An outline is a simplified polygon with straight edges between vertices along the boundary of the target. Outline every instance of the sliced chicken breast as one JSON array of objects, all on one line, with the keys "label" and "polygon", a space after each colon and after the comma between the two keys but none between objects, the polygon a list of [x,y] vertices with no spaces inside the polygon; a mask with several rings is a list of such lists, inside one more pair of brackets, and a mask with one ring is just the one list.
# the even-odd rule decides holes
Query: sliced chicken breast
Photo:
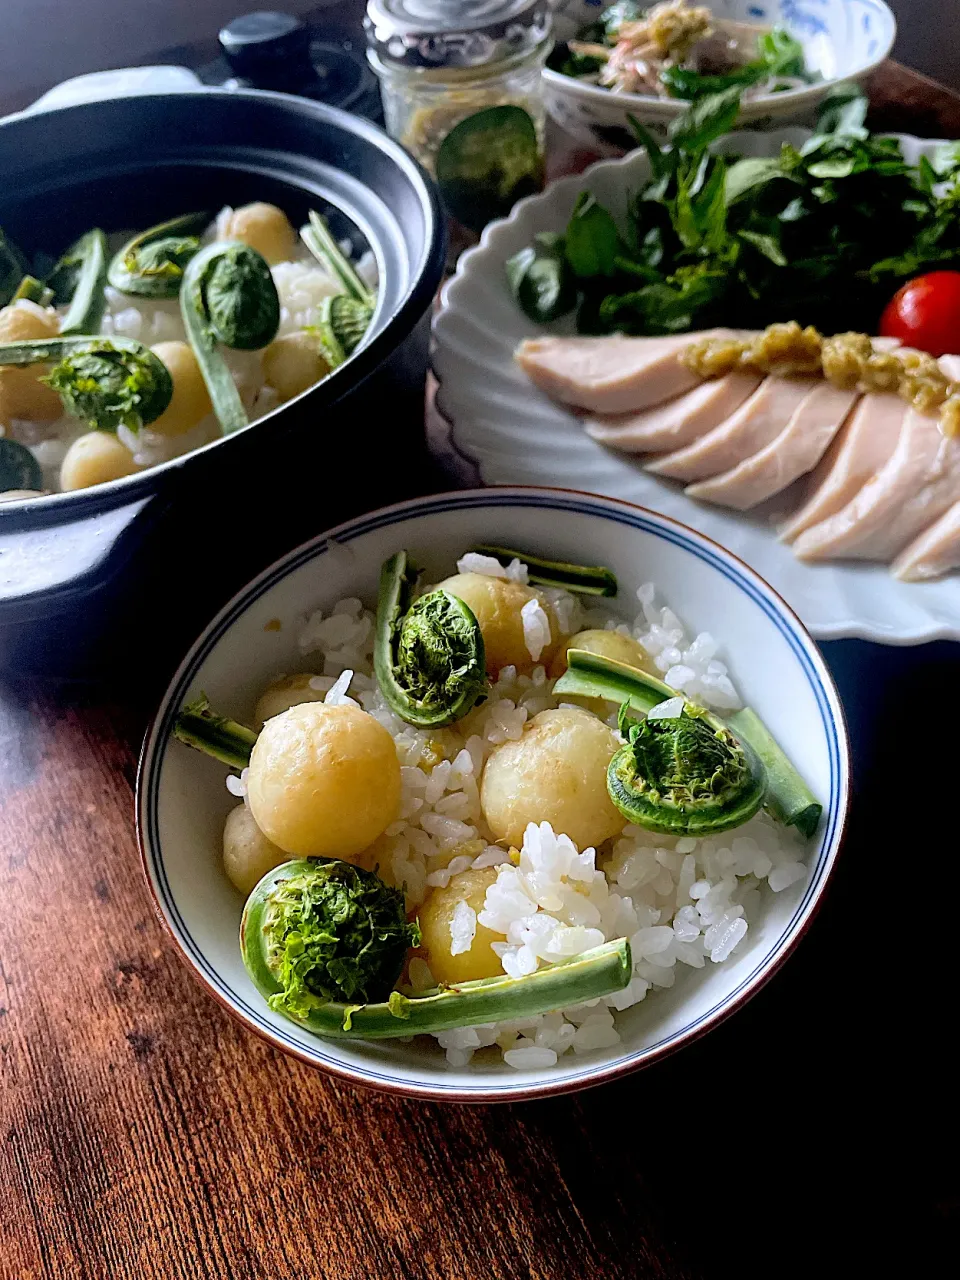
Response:
[{"label": "sliced chicken breast", "polygon": [[829,447],[817,469],[812,474],[808,499],[780,529],[781,540],[790,542],[806,530],[842,509],[872,476],[878,472],[888,460],[896,447],[907,410],[906,404],[893,394],[868,394],[863,396]]},{"label": "sliced chicken breast", "polygon": [[889,562],[948,509],[960,496],[960,441],[945,438],[940,431],[937,417],[908,408],[895,450],[880,471],[838,512],[802,532],[793,543],[794,554],[805,560],[849,558]]},{"label": "sliced chicken breast", "polygon": [[647,471],[691,483],[728,471],[772,441],[786,426],[805,399],[821,384],[808,378],[769,378],[764,380],[756,391],[728,419],[693,443],[647,464]]},{"label": "sliced chicken breast", "polygon": [[602,444],[630,453],[658,452],[677,449],[693,441],[718,425],[734,412],[760,385],[761,379],[758,375],[736,373],[709,381],[662,405],[632,413],[586,418],[583,424],[588,434]]},{"label": "sliced chicken breast", "polygon": [[704,332],[648,338],[638,338],[615,335],[596,337],[544,337],[523,341],[514,356],[523,370],[540,389],[556,400],[597,413],[622,413],[644,409],[685,393],[700,384],[701,379],[682,364],[678,356],[685,347],[703,338],[735,336],[731,330],[717,329]]},{"label": "sliced chicken breast", "polygon": [[858,399],[858,393],[840,390],[827,383],[820,383],[802,402],[785,427],[770,443],[732,469],[688,487],[685,492],[693,497],[740,510],[746,510],[770,498],[816,466]]},{"label": "sliced chicken breast", "polygon": [[908,582],[930,581],[960,567],[960,499],[937,520],[902,551],[890,568],[895,577]]}]

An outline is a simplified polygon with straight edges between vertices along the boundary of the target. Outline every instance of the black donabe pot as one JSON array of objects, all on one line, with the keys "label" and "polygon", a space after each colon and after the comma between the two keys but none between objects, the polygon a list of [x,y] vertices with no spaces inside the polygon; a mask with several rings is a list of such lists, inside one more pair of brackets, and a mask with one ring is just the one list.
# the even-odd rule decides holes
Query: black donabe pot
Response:
[{"label": "black donabe pot", "polygon": [[146,226],[183,211],[263,200],[277,203],[298,226],[312,207],[331,215],[334,231],[375,252],[381,276],[380,302],[367,344],[340,372],[249,428],[142,474],[89,490],[0,506],[0,668],[65,675],[98,674],[107,667],[165,664],[230,593],[289,546],[353,514],[435,486],[423,443],[423,390],[427,360],[428,314],[444,262],[443,223],[431,184],[413,160],[380,130],[361,119],[314,102],[271,93],[203,90],[182,94],[133,97],[18,117],[0,124],[0,226],[28,251],[56,252],[94,224],[110,231]]}]

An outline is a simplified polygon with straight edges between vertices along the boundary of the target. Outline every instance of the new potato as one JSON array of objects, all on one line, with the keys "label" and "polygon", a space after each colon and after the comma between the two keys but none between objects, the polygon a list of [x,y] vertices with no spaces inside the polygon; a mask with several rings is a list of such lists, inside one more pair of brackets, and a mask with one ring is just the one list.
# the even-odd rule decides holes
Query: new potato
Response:
[{"label": "new potato", "polygon": [[241,804],[228,813],[223,832],[223,861],[225,873],[235,887],[245,896],[249,895],[253,888],[266,873],[289,859],[289,855],[267,839],[256,823],[246,804]]},{"label": "new potato", "polygon": [[311,334],[301,330],[274,339],[263,352],[263,366],[265,381],[276,390],[282,401],[290,400],[314,385],[332,371],[320,350],[318,340]]},{"label": "new potato", "polygon": [[91,431],[80,436],[70,445],[61,464],[60,477],[60,488],[66,492],[108,482],[130,475],[139,470],[130,451],[112,433],[104,431]]},{"label": "new potato", "polygon": [[[47,367],[35,365],[23,367],[8,366],[0,369],[0,423],[8,424],[13,418],[34,421],[52,421],[62,416],[63,410],[59,395],[39,379],[48,371]],[[54,310],[23,299],[0,309],[0,344],[51,338],[59,333],[59,318]]]},{"label": "new potato", "polygon": [[171,376],[173,384],[173,393],[170,403],[164,412],[150,424],[150,431],[169,437],[179,436],[190,430],[212,411],[212,403],[197,360],[192,347],[184,341],[169,341],[156,344],[151,349],[163,362]]},{"label": "new potato", "polygon": [[483,636],[488,674],[495,676],[504,666],[513,665],[521,672],[528,673],[535,664],[526,645],[521,610],[530,600],[538,599],[550,622],[551,640],[536,661],[545,665],[549,664],[561,633],[552,606],[534,589],[508,580],[475,573],[461,573],[445,580],[437,585],[467,604],[475,615]]},{"label": "new potato", "polygon": [[274,205],[263,202],[254,202],[236,209],[226,218],[222,238],[240,240],[261,254],[270,266],[293,258],[297,243],[296,232],[284,212]]},{"label": "new potato", "polygon": [[541,712],[533,718],[518,741],[508,741],[495,748],[485,765],[480,792],[482,812],[496,839],[520,847],[527,823],[549,822],[556,833],[566,833],[579,849],[597,845],[621,831],[625,822],[609,798],[606,781],[607,766],[620,744],[616,734],[591,712],[577,708],[560,708]]},{"label": "new potato", "polygon": [[580,649],[633,666],[650,674],[660,675],[650,657],[637,640],[618,631],[603,629],[587,629],[569,637],[559,647],[550,665],[549,674],[552,678],[559,678],[567,669],[567,650]]},{"label": "new potato", "polygon": [[454,983],[502,975],[503,969],[499,958],[489,945],[493,942],[503,942],[503,937],[477,922],[475,937],[469,950],[456,955],[452,954],[451,920],[459,903],[464,900],[478,916],[483,908],[486,890],[497,878],[496,867],[477,870],[468,869],[452,877],[447,888],[434,888],[419,910],[418,919],[422,934],[420,955],[425,959],[437,983]]},{"label": "new potato", "polygon": [[400,807],[401,775],[395,745],[388,731],[374,718],[354,705],[317,703],[300,703],[267,720],[253,748],[247,778],[247,800],[255,821],[268,839],[292,856],[326,856],[355,862],[397,816]]},{"label": "new potato", "polygon": [[323,702],[326,692],[311,688],[310,681],[315,678],[314,674],[307,672],[281,677],[271,683],[261,695],[255,707],[254,722],[258,729],[262,727],[266,721],[296,705],[313,702]]}]

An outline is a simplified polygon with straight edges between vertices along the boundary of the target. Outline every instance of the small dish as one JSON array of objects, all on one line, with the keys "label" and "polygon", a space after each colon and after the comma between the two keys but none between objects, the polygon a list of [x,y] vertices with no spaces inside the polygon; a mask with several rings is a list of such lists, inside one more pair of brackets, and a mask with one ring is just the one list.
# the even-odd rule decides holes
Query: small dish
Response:
[{"label": "small dish", "polygon": [[[245,1025],[285,1052],[348,1080],[392,1092],[462,1102],[488,1102],[553,1095],[604,1082],[659,1059],[703,1033],[742,1004],[775,972],[807,929],[825,888],[841,842],[848,807],[849,769],[847,737],[838,695],[816,646],[790,609],[759,577],[728,552],[673,521],[625,503],[569,491],[513,488],[461,492],[410,501],[353,520],[289,553],[235,597],[201,635],[177,670],[148,732],[141,760],[136,806],[143,866],[161,916],[184,960],[214,998]],[[381,562],[400,547],[408,547],[429,575],[448,571],[457,549],[492,540],[614,569],[625,612],[638,585],[656,580],[682,619],[721,635],[732,675],[824,804],[824,817],[807,850],[808,877],[771,896],[742,949],[724,963],[683,973],[673,987],[619,1015],[620,1045],[580,1055],[570,1051],[552,1069],[513,1070],[501,1063],[451,1067],[437,1046],[421,1038],[410,1043],[325,1041],[270,1011],[254,989],[240,958],[237,936],[243,902],[223,875],[219,852],[224,817],[231,804],[222,767],[172,739],[172,721],[184,702],[203,690],[226,715],[248,716],[257,692],[276,672],[300,667],[296,619],[349,594],[373,600]]]},{"label": "small dish", "polygon": [[[810,122],[817,105],[837,81],[862,81],[889,55],[896,36],[896,19],[884,0],[716,0],[708,6],[721,18],[761,25],[782,26],[803,45],[808,68],[823,77],[814,83],[782,92],[763,94],[743,103],[740,119],[744,124],[762,128]],[[619,155],[635,146],[627,116],[633,116],[657,134],[664,135],[669,124],[687,105],[681,100],[612,91],[547,69],[543,75],[548,113],[570,134],[604,155]],[[568,40],[605,6],[598,0],[558,0],[553,21],[558,40]]]}]

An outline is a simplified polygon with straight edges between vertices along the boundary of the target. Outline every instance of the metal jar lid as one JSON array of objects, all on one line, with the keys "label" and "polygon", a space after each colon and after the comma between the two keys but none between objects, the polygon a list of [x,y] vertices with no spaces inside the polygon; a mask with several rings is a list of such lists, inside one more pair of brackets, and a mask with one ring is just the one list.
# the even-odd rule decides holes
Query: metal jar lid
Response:
[{"label": "metal jar lid", "polygon": [[545,41],[551,30],[550,0],[369,0],[364,24],[370,49],[382,64],[415,68],[476,67],[498,62],[533,50]]}]

